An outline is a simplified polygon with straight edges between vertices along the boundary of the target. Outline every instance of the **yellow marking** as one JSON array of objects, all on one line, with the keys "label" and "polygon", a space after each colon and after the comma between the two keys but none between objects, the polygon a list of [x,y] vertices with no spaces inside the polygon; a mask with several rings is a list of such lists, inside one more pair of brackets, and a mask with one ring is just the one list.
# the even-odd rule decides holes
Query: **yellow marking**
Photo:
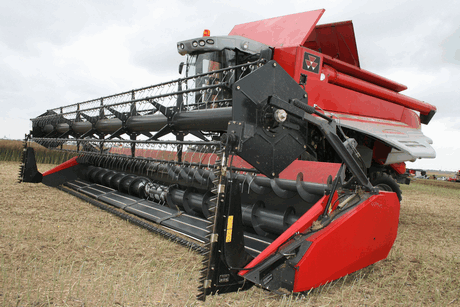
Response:
[{"label": "yellow marking", "polygon": [[226,242],[227,243],[231,242],[232,238],[233,221],[233,217],[232,215],[228,217],[227,223],[227,227]]}]

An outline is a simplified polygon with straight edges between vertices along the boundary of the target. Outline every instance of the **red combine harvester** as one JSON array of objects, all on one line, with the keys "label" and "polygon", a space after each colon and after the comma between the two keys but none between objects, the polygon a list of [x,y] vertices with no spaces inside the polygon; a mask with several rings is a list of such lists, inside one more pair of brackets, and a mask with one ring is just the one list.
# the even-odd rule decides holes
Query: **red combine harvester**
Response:
[{"label": "red combine harvester", "polygon": [[448,181],[453,182],[460,182],[460,169],[455,175],[454,177],[448,178]]},{"label": "red combine harvester", "polygon": [[[325,10],[318,10],[234,26],[229,36],[209,36],[208,30],[203,37],[178,42],[177,50],[188,59],[179,66],[180,79],[50,110],[32,120],[32,130],[26,138],[20,181],[43,183],[60,189],[202,253],[204,258],[198,298],[204,300],[207,294],[228,292],[247,288],[255,284],[273,291],[307,291],[386,258],[397,235],[400,205],[400,190],[394,179],[405,173],[405,161],[436,156],[430,140],[421,133],[421,123],[427,124],[436,112],[436,107],[400,94],[405,86],[361,69],[351,21],[316,26]],[[76,157],[44,174],[37,172],[33,150],[26,145],[31,141],[53,149],[76,152]]]}]

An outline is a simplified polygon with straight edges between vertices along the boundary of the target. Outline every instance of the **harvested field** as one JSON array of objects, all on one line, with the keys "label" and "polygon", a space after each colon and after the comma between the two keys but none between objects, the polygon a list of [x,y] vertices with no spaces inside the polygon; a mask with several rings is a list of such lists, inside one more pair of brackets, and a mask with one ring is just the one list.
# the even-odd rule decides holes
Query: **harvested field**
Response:
[{"label": "harvested field", "polygon": [[420,179],[416,181],[417,186],[418,185],[421,185],[433,187],[439,187],[441,188],[458,190],[460,189],[460,183],[458,182],[451,182],[438,180],[424,179]]},{"label": "harvested field", "polygon": [[[16,184],[18,164],[10,162],[0,162],[0,290],[0,305],[5,306],[368,306],[460,306],[460,184],[455,188],[427,185],[417,181],[408,186],[402,186],[403,196],[399,232],[394,246],[387,259],[341,279],[304,294],[283,296],[275,295],[256,287],[244,292],[211,296],[204,304],[195,300],[202,257],[196,253],[131,224],[61,191],[38,184]],[[53,166],[40,164],[38,169],[43,172]]]}]

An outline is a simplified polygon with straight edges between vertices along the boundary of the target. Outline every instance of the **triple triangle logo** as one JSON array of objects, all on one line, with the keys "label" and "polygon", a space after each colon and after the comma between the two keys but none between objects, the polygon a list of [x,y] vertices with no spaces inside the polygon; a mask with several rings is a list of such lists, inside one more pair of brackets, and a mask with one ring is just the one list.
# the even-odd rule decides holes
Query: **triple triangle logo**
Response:
[{"label": "triple triangle logo", "polygon": [[320,57],[318,56],[316,56],[307,52],[304,53],[303,70],[305,70],[310,71],[315,73],[319,73],[320,61]]}]

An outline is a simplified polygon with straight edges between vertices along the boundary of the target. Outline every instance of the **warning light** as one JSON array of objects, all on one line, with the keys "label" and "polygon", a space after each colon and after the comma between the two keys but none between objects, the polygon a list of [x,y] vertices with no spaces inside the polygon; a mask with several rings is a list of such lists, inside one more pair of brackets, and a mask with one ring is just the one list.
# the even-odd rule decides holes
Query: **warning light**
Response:
[{"label": "warning light", "polygon": [[210,36],[210,30],[206,29],[203,31],[203,37],[207,37]]}]

